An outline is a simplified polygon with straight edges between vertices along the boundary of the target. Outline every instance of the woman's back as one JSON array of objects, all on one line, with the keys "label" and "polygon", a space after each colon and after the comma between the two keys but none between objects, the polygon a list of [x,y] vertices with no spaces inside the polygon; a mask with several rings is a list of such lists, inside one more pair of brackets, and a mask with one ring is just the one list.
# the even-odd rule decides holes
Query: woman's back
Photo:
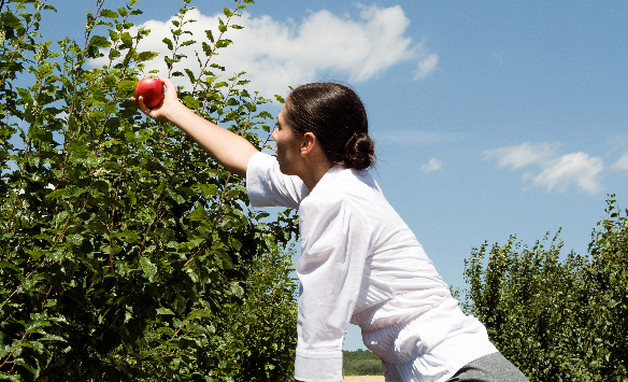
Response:
[{"label": "woman's back", "polygon": [[[488,339],[483,325],[473,318],[465,316],[413,233],[386,200],[378,185],[367,171],[351,170],[337,167],[330,170],[319,182],[316,187],[302,202],[300,208],[303,246],[306,252],[306,258],[296,266],[300,274],[309,274],[309,266],[321,267],[321,263],[307,258],[311,246],[316,246],[315,253],[321,253],[320,236],[314,232],[321,224],[310,224],[310,210],[328,209],[326,224],[328,230],[334,230],[335,234],[324,239],[337,244],[343,239],[351,241],[344,250],[348,255],[362,258],[344,260],[349,268],[352,263],[363,261],[351,322],[361,327],[365,344],[385,362],[389,380],[410,381],[432,375],[435,382],[440,377],[452,374],[469,362],[496,351]],[[331,278],[323,284],[333,289],[346,288],[347,279]],[[318,221],[323,217],[318,211],[313,213]],[[341,220],[337,225],[330,222]]]}]

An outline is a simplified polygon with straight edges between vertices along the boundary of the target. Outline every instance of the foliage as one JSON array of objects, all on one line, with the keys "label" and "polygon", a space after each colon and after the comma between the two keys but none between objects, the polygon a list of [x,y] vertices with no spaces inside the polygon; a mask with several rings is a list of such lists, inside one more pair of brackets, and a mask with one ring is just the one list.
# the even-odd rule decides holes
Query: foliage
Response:
[{"label": "foliage", "polygon": [[607,218],[601,221],[593,232],[588,256],[581,256],[571,253],[561,261],[560,252],[563,244],[555,236],[546,248],[545,239],[528,248],[512,237],[502,246],[495,244],[490,249],[486,243],[474,251],[466,263],[465,277],[471,286],[467,292],[466,309],[485,323],[491,338],[502,352],[525,372],[532,381],[628,381],[627,365],[628,349],[628,210],[622,212],[616,205],[615,197],[611,196],[607,202]]},{"label": "foliage", "polygon": [[383,370],[382,361],[375,354],[370,351],[360,350],[355,351],[343,351],[343,359],[344,375],[351,376],[379,375],[383,375]]},{"label": "foliage", "polygon": [[[132,18],[141,13],[135,0],[118,9],[106,9],[103,0],[96,0],[95,11],[87,13],[85,40],[82,44],[67,37],[55,44],[39,35],[39,26],[47,13],[56,10],[44,0],[0,0],[0,68],[0,380],[25,381],[116,381],[131,380],[242,381],[290,379],[295,338],[295,284],[289,273],[291,244],[295,236],[295,217],[289,210],[271,215],[247,208],[243,179],[233,176],[209,158],[177,128],[144,118],[128,100],[146,62],[157,54],[137,50],[138,44],[151,31],[133,28]],[[180,98],[197,113],[237,132],[262,148],[257,131],[268,131],[273,118],[260,107],[269,101],[247,91],[241,75],[222,81],[224,68],[210,61],[216,50],[232,43],[224,36],[241,12],[252,0],[235,1],[234,10],[225,9],[217,37],[209,30],[203,48],[209,59],[199,62],[200,75],[178,65],[183,58],[178,48],[191,44],[194,37],[187,30],[190,0],[185,0],[171,27],[172,37],[163,40],[173,54],[164,58],[173,77],[188,77],[194,88],[180,90]],[[96,57],[107,60],[102,67],[89,67]]]}]

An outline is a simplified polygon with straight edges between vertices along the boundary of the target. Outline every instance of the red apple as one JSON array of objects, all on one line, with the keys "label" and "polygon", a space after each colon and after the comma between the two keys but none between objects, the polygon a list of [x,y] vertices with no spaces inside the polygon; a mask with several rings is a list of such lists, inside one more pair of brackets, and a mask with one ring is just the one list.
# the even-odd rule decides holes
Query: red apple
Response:
[{"label": "red apple", "polygon": [[135,91],[135,97],[138,98],[142,95],[144,104],[149,108],[153,108],[159,106],[162,101],[164,97],[164,93],[163,84],[159,79],[155,78],[148,77],[140,80],[137,85]]}]

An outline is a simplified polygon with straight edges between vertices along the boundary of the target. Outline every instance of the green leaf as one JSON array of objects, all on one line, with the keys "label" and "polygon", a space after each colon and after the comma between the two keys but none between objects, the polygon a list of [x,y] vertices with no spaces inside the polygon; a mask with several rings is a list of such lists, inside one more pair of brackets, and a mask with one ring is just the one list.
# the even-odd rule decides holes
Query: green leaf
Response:
[{"label": "green leaf", "polygon": [[165,38],[161,41],[164,42],[169,50],[173,50],[174,46],[172,42],[173,41],[168,38]]},{"label": "green leaf", "polygon": [[240,298],[244,296],[244,290],[239,284],[235,283],[233,283],[232,285],[231,283],[230,290],[231,294],[235,296]]},{"label": "green leaf", "polygon": [[106,38],[102,36],[95,35],[93,36],[92,36],[89,42],[90,45],[94,47],[101,48],[109,48],[111,45],[110,41]]},{"label": "green leaf", "polygon": [[188,219],[192,221],[206,221],[208,218],[208,212],[201,208],[198,208],[194,210],[188,215]]},{"label": "green leaf", "polygon": [[124,32],[120,34],[120,37],[125,47],[131,47],[134,45],[132,36],[128,32]]},{"label": "green leaf", "polygon": [[153,59],[159,55],[157,52],[147,51],[143,51],[145,52],[140,52],[138,55],[138,61],[141,62],[149,61]]},{"label": "green leaf", "polygon": [[140,260],[140,264],[145,277],[149,279],[152,282],[158,270],[157,266],[151,262],[148,258],[144,257],[143,256]]},{"label": "green leaf", "polygon": [[161,307],[157,309],[157,314],[162,315],[174,315],[174,313],[171,309]]},{"label": "green leaf", "polygon": [[206,30],[205,33],[208,40],[213,43],[214,41],[214,39],[213,34],[211,30]]},{"label": "green leaf", "polygon": [[114,19],[118,17],[118,15],[115,11],[108,9],[101,9],[100,14],[100,16],[107,18],[111,18]]}]

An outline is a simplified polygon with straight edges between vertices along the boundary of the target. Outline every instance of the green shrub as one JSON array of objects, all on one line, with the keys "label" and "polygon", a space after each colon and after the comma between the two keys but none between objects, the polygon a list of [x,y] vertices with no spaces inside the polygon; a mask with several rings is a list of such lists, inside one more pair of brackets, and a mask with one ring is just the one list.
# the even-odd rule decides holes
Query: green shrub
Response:
[{"label": "green shrub", "polygon": [[[84,43],[65,38],[55,44],[39,35],[39,25],[54,8],[39,0],[10,0],[1,2],[0,93],[0,329],[0,379],[18,381],[165,381],[258,381],[291,379],[296,332],[295,281],[290,277],[291,244],[296,234],[295,214],[288,211],[271,215],[247,208],[244,181],[222,169],[177,128],[147,119],[128,101],[147,60],[155,58],[155,53],[137,51],[137,43],[151,32],[141,29],[132,33],[132,17],[141,13],[135,0],[120,9],[105,9],[103,0],[95,1],[95,11],[88,13]],[[196,90],[181,89],[180,97],[198,113],[245,136],[260,148],[262,143],[256,132],[268,132],[274,120],[261,107],[268,101],[244,90],[241,76],[222,80],[221,68],[211,63],[200,76],[189,76]],[[166,61],[175,78],[191,74],[177,66],[182,57],[177,49],[195,39],[186,32],[190,0],[186,0],[171,27],[172,38],[163,40],[174,52]],[[250,1],[236,1],[233,10],[226,9],[220,33],[237,26],[232,21]],[[216,49],[231,43],[223,38],[206,44],[205,49]],[[105,56],[109,60],[103,67],[90,67],[89,60]]]},{"label": "green shrub", "polygon": [[512,237],[502,247],[496,244],[489,249],[486,243],[474,251],[466,263],[466,278],[470,285],[467,295],[466,309],[485,323],[491,338],[505,355],[523,370],[532,381],[628,381],[627,365],[628,353],[628,211],[621,211],[616,205],[615,199],[613,195],[608,199],[607,218],[601,221],[593,233],[588,256],[582,256],[571,253],[563,259],[560,255],[562,244],[555,236],[547,248],[544,240],[538,242],[530,249]]}]

